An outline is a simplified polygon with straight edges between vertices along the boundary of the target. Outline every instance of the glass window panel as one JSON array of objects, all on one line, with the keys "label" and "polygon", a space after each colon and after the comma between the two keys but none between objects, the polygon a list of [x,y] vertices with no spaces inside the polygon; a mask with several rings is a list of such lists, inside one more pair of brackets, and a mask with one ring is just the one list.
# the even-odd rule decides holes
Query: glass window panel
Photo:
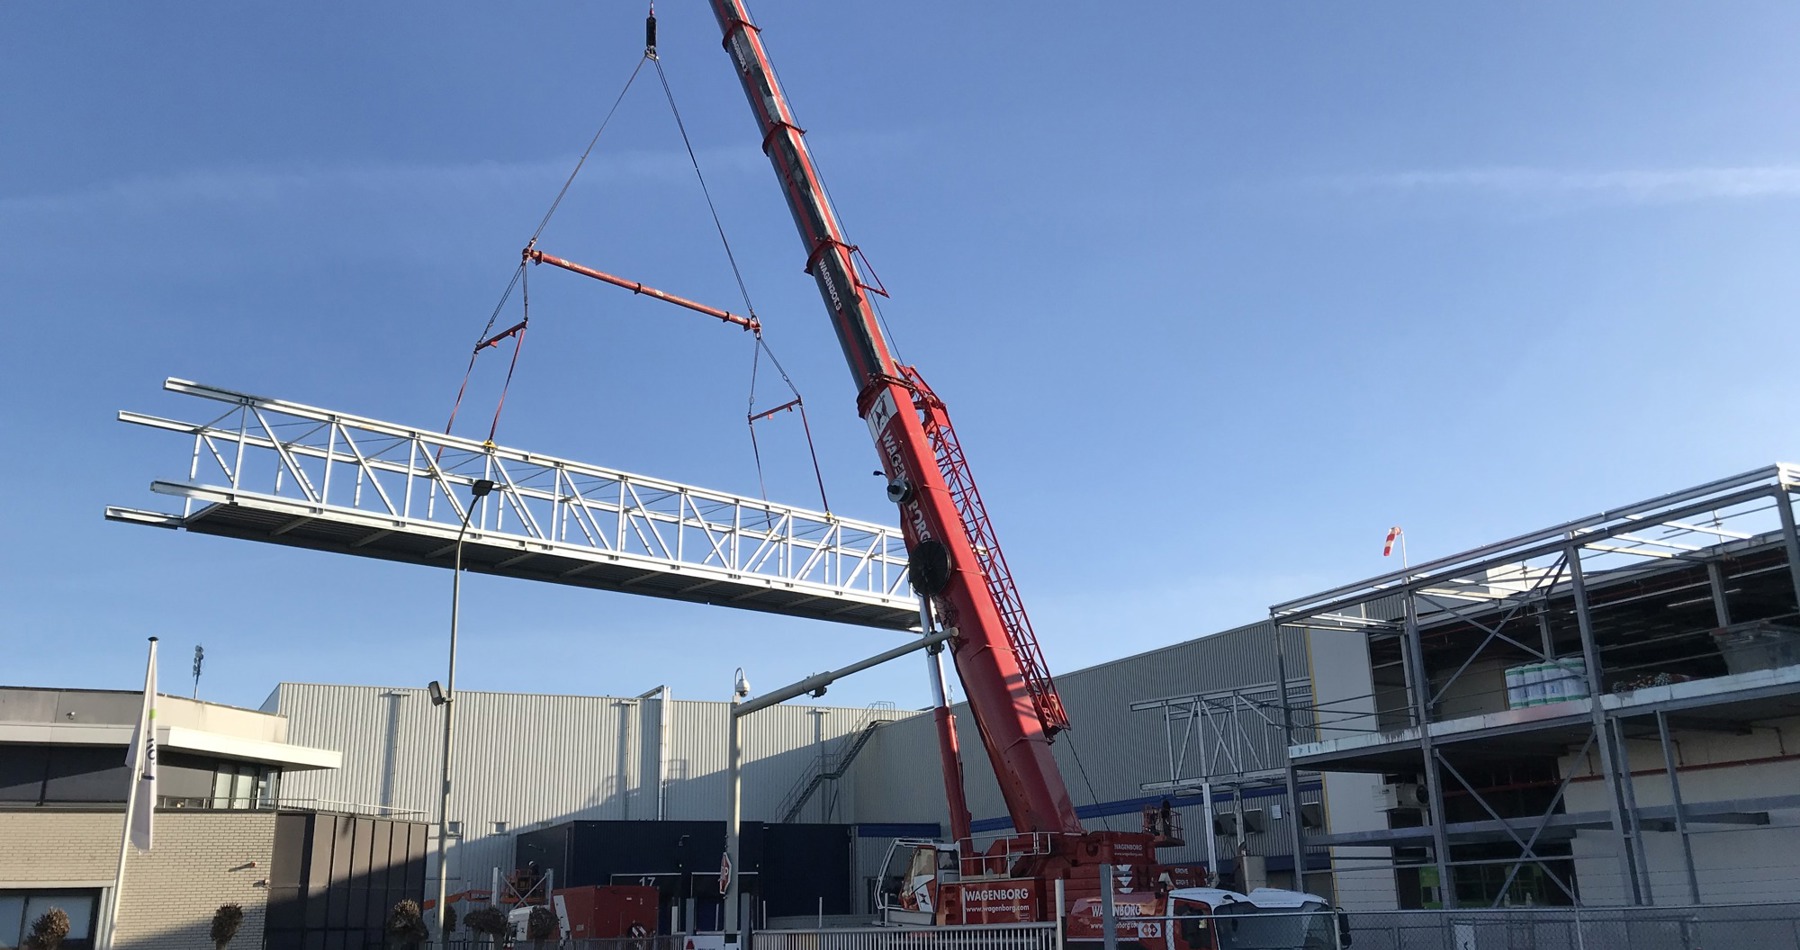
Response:
[{"label": "glass window panel", "polygon": [[25,895],[0,893],[0,950],[16,950],[20,944],[22,935]]},{"label": "glass window panel", "polygon": [[90,939],[94,902],[94,892],[40,892],[31,893],[27,899],[23,921],[23,927],[26,932],[34,921],[53,908],[61,908],[69,918],[70,928],[66,942],[83,941]]},{"label": "glass window panel", "polygon": [[228,808],[231,792],[231,784],[233,780],[233,771],[229,765],[220,765],[215,773],[213,786],[212,807],[217,808]]},{"label": "glass window panel", "polygon": [[253,766],[240,766],[233,780],[230,808],[243,809],[249,808],[253,799],[253,794],[255,779],[255,770]]}]

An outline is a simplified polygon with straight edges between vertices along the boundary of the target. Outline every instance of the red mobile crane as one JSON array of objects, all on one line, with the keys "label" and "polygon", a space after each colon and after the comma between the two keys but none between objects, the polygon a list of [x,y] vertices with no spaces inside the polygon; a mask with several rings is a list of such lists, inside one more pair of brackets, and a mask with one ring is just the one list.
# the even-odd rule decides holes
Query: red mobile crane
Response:
[{"label": "red mobile crane", "polygon": [[[846,241],[760,37],[741,0],[710,1],[806,251],[806,270],[816,280],[858,391],[857,410],[868,425],[887,478],[889,499],[899,506],[912,583],[926,603],[921,618],[954,631],[951,647],[955,665],[1015,830],[978,850],[972,841],[953,723],[940,686],[936,717],[954,845],[919,841],[897,897],[924,923],[990,923],[1052,920],[1070,908],[1054,906],[1052,881],[1061,879],[1076,915],[1098,916],[1102,865],[1113,865],[1121,936],[1149,946],[1198,949],[1217,945],[1204,924],[1174,926],[1171,889],[1201,882],[1195,869],[1156,867],[1155,848],[1183,843],[1167,809],[1146,813],[1145,832],[1085,831],[1051,752],[1051,739],[1070,725],[943,404],[914,368],[894,359],[853,260],[856,248]],[[1185,914],[1211,913],[1223,892],[1207,888],[1190,892]],[[1097,926],[1088,934],[1071,924],[1072,938],[1100,939]]]}]

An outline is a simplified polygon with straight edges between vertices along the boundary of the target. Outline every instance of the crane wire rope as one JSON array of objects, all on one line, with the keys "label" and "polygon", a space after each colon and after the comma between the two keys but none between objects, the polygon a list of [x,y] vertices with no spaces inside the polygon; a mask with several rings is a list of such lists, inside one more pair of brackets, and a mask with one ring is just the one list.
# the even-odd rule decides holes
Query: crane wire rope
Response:
[{"label": "crane wire rope", "polygon": [[515,346],[497,403],[485,445],[493,446],[502,410],[519,360],[529,322],[529,282],[528,275],[523,275],[520,282],[522,306],[522,318],[513,335]]},{"label": "crane wire rope", "polygon": [[[787,408],[796,409],[799,413],[824,512],[829,516],[830,508],[803,398],[758,327],[753,332],[752,363],[746,416],[761,496],[768,503],[766,483],[755,427],[755,423]],[[683,118],[660,58],[653,44],[647,48],[646,58],[653,63],[685,150],[707,206],[748,315],[755,319],[756,312],[741,270],[699,163]],[[756,391],[760,357],[766,354],[794,398],[789,404],[759,415],[756,410]],[[654,18],[654,6],[652,2],[650,16]]]},{"label": "crane wire rope", "polygon": [[1066,732],[1069,747],[1090,797],[1096,809],[1096,814],[1106,831],[1113,830],[1107,816],[1099,811],[1101,800],[1095,791],[1085,766],[1080,756],[1073,732]]},{"label": "crane wire rope", "polygon": [[[645,61],[653,57],[647,50],[646,55],[639,60],[580,157],[532,234],[526,247],[533,247],[558,209],[565,196],[640,73]],[[506,305],[514,291],[524,279],[526,264],[522,259],[479,335],[444,431],[447,436],[451,432],[477,358],[487,342],[499,315]],[[490,429],[490,443],[499,418],[497,409],[494,427]],[[516,347],[513,364],[515,368],[518,351]],[[509,368],[508,379],[510,383],[512,372]]]},{"label": "crane wire rope", "polygon": [[[653,1],[649,7],[645,50],[526,244],[527,253],[535,247],[647,62],[653,64],[727,260],[749,316],[755,319],[755,310],[745,280],[706,181],[655,44],[655,17]],[[755,328],[747,419],[762,500],[768,501],[765,476],[754,424],[786,409],[798,410],[823,509],[829,518],[830,506],[802,395],[762,334],[760,326]],[[505,401],[515,374],[529,321],[529,292],[526,261],[522,258],[479,336],[472,352],[444,430],[446,435],[451,433],[480,351],[511,335],[515,346],[484,445],[492,448]],[[765,351],[793,398],[789,403],[759,415],[756,411],[756,389],[760,357]],[[523,314],[519,324],[498,336],[489,335],[515,290],[521,290]]]}]

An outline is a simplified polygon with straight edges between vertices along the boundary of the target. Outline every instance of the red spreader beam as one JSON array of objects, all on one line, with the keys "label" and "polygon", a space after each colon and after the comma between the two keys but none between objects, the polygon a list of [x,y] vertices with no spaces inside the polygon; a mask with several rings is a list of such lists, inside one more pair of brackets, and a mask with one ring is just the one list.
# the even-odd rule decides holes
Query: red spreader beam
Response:
[{"label": "red spreader beam", "polygon": [[743,316],[662,291],[639,282],[619,277],[554,256],[528,246],[523,252],[523,258],[526,262],[551,265],[598,280],[733,324],[754,332],[760,332],[760,322],[753,316]]}]

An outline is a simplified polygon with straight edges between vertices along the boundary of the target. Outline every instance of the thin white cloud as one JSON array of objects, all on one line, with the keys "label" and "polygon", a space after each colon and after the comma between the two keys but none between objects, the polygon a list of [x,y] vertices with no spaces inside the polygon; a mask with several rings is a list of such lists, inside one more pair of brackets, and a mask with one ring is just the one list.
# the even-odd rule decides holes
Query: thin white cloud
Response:
[{"label": "thin white cloud", "polygon": [[[262,206],[339,200],[363,201],[384,196],[401,198],[494,195],[520,191],[548,200],[574,168],[576,155],[511,162],[486,161],[463,163],[358,163],[334,165],[254,166],[191,169],[167,174],[126,177],[58,193],[0,195],[0,217],[33,214],[70,215],[93,212],[116,217],[122,212],[162,212],[218,206]],[[576,190],[604,181],[627,181],[692,187],[693,171],[686,151],[674,148],[597,152],[584,164]],[[768,160],[753,143],[696,149],[698,161],[709,181],[768,175]],[[832,150],[855,156],[878,154],[886,156],[916,147],[918,134],[908,130],[882,130],[838,136],[827,141]]]},{"label": "thin white cloud", "polygon": [[[244,167],[188,170],[171,174],[122,178],[67,192],[0,197],[0,214],[73,214],[94,210],[116,214],[122,211],[151,212],[211,205],[267,205],[330,197],[394,195],[449,195],[502,192],[523,188],[551,194],[574,166],[574,157],[514,162],[486,161],[456,164],[361,164],[301,167]],[[641,151],[591,158],[582,171],[582,183],[598,179],[678,182],[692,177],[686,153],[671,151]],[[700,157],[703,170],[735,176],[766,162],[752,146],[703,151]]]},{"label": "thin white cloud", "polygon": [[1514,198],[1594,200],[1639,204],[1787,197],[1800,197],[1800,165],[1766,165],[1634,170],[1578,171],[1525,167],[1488,167],[1441,170],[1420,170],[1364,175],[1333,176],[1313,180],[1315,184],[1351,193],[1384,192],[1415,193],[1479,192]]}]

